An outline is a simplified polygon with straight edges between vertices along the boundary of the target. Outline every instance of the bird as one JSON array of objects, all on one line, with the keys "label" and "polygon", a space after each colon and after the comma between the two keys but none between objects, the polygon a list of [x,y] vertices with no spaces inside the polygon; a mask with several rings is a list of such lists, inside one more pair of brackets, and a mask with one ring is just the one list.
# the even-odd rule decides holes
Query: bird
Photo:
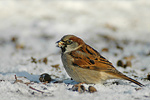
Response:
[{"label": "bird", "polygon": [[87,44],[80,38],[74,35],[64,35],[60,40],[55,43],[57,43],[57,47],[61,48],[61,59],[64,67],[69,76],[75,81],[80,83],[91,84],[102,84],[108,80],[111,79],[118,79],[127,80],[136,84],[136,85],[140,85],[138,86],[143,87],[144,85],[137,81],[125,75],[116,69],[110,61],[109,61],[104,57],[97,51],[92,47]]}]

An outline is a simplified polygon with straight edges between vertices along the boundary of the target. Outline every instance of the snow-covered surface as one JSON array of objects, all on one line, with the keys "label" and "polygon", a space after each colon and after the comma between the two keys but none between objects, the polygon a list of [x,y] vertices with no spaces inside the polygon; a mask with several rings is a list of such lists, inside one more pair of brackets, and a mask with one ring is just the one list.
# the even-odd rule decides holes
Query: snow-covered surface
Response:
[{"label": "snow-covered surface", "polygon": [[[150,81],[144,80],[147,76],[150,71],[150,12],[150,0],[131,0],[125,1],[121,0],[111,1],[108,0],[104,1],[73,1],[68,1],[28,0],[1,0],[0,3],[0,100],[49,100],[47,99],[56,100],[118,100],[150,100]],[[84,92],[86,93],[80,93],[69,90],[73,85],[72,84],[68,85],[68,83],[71,83],[70,78],[65,71],[62,64],[60,57],[60,49],[55,46],[55,42],[61,38],[64,34],[72,34],[76,35],[80,37],[97,50],[104,56],[111,61],[116,68],[120,71],[129,76],[137,80],[146,85],[147,86],[137,91],[134,89],[139,87],[134,84],[127,81],[119,80],[112,80],[108,81],[105,85],[91,85],[93,84],[88,85],[84,84],[87,89],[89,85],[94,86],[98,92],[92,93]],[[51,77],[56,80],[63,80],[63,83],[48,83],[45,85],[39,82],[39,76],[44,73],[47,73],[54,76]],[[122,57],[134,55],[134,59],[131,61],[133,66],[125,69],[117,66],[116,64],[119,59],[125,61]],[[47,57],[48,59],[48,64],[42,63],[31,63],[31,56],[38,60]],[[14,83],[15,79],[14,75],[17,75],[18,79],[20,79],[25,82],[33,81],[32,84],[27,85],[22,83]],[[14,36],[18,38],[17,43],[12,42],[11,40]],[[35,88],[44,92],[43,94],[30,88],[30,86]],[[110,52],[102,52],[101,49],[104,48],[108,48]],[[123,47],[123,50],[116,48],[116,43]],[[50,66],[59,64],[59,69]],[[116,81],[119,82],[119,85],[111,84]],[[104,37],[109,36],[108,40]],[[16,49],[16,43],[18,46]],[[143,71],[140,70],[147,69]],[[23,46],[24,48],[20,47]]]}]

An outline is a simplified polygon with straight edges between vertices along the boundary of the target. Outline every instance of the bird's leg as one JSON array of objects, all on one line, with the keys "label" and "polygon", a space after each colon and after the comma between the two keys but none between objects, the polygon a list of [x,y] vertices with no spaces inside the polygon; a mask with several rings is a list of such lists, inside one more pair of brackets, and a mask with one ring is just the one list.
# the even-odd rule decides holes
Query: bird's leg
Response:
[{"label": "bird's leg", "polygon": [[81,85],[85,83],[84,82],[80,82],[82,83],[76,84],[73,86],[76,87],[78,92],[79,92],[80,94],[82,89],[84,93],[85,89],[84,86]]}]

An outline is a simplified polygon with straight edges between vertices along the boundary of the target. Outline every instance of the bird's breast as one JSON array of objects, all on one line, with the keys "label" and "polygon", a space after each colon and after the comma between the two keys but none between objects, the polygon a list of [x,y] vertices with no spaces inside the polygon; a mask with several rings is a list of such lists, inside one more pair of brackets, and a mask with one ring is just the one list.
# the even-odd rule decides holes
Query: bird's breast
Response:
[{"label": "bird's breast", "polygon": [[65,69],[68,74],[71,78],[77,82],[83,82],[89,84],[95,84],[100,83],[101,79],[100,76],[100,72],[93,70],[92,70],[81,68],[77,66],[75,66],[72,64],[73,60],[73,59],[70,55],[66,54],[62,54],[62,61]]}]

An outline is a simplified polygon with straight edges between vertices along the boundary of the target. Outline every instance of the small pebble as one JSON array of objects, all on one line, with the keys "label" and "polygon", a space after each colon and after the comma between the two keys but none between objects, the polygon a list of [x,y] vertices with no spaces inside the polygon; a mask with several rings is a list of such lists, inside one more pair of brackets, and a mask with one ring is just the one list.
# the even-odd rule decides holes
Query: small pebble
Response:
[{"label": "small pebble", "polygon": [[118,54],[116,53],[114,53],[114,56],[118,56]]},{"label": "small pebble", "polygon": [[113,84],[119,85],[119,82],[116,81],[114,82],[111,83]]},{"label": "small pebble", "polygon": [[118,60],[117,65],[118,66],[124,67],[123,61],[122,60]]},{"label": "small pebble", "polygon": [[31,58],[31,63],[37,63],[36,58],[32,57]]},{"label": "small pebble", "polygon": [[17,37],[13,37],[12,36],[11,41],[15,43],[16,41],[17,43],[18,38]]},{"label": "small pebble", "polygon": [[148,80],[150,80],[150,74],[148,74],[147,77]]},{"label": "small pebble", "polygon": [[123,51],[124,50],[123,47],[122,47],[117,44],[116,47],[118,49],[122,50]]},{"label": "small pebble", "polygon": [[52,81],[50,80],[52,80],[50,75],[46,73],[43,74],[39,76],[41,77],[39,78],[40,82],[48,82],[48,83]]},{"label": "small pebble", "polygon": [[109,52],[109,49],[108,48],[104,48],[100,51],[105,52]]},{"label": "small pebble", "polygon": [[126,66],[127,66],[131,67],[132,65],[131,61],[129,60],[126,61]]},{"label": "small pebble", "polygon": [[18,49],[24,49],[26,47],[22,44],[16,44],[15,48]]},{"label": "small pebble", "polygon": [[46,56],[43,60],[43,61],[46,65],[48,62],[48,60]]},{"label": "small pebble", "polygon": [[147,69],[148,68],[145,68],[141,69],[141,71],[146,71]]},{"label": "small pebble", "polygon": [[128,66],[125,64],[121,67],[126,68]]},{"label": "small pebble", "polygon": [[58,69],[60,69],[59,64],[55,64],[57,65],[51,65],[51,67]]},{"label": "small pebble", "polygon": [[88,89],[89,92],[92,93],[97,92],[96,88],[92,86],[89,86]]},{"label": "small pebble", "polygon": [[135,57],[134,55],[129,55],[131,56],[127,56],[123,57],[123,59],[131,61],[131,60],[136,58]]},{"label": "small pebble", "polygon": [[113,31],[117,31],[117,27],[114,26],[110,24],[105,24],[105,27],[112,30]]}]

